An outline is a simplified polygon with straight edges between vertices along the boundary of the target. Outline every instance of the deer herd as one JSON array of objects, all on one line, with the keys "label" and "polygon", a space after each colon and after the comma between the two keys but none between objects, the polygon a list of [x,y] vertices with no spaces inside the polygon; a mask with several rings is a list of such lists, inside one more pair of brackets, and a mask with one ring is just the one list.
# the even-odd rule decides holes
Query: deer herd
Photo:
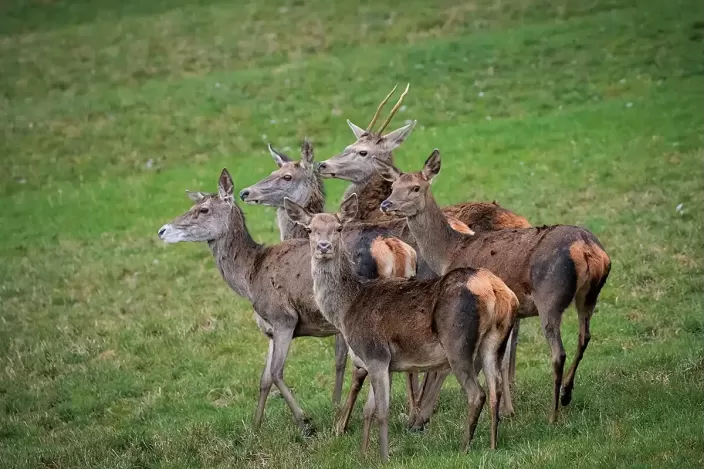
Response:
[{"label": "deer herd", "polygon": [[[410,136],[416,122],[383,134],[408,92],[408,86],[378,131],[373,128],[394,90],[386,96],[365,130],[347,121],[357,140],[337,155],[316,165],[311,142],[304,140],[299,162],[268,146],[278,169],[268,177],[238,192],[244,203],[276,207],[281,243],[269,246],[257,243],[251,236],[236,198],[233,179],[225,168],[220,175],[217,193],[186,192],[194,204],[188,211],[159,229],[159,238],[170,243],[185,241],[207,242],[222,277],[233,290],[252,304],[259,329],[270,339],[267,360],[260,379],[259,399],[254,419],[255,428],[260,427],[268,394],[274,384],[293,413],[294,420],[306,435],[313,428],[284,379],[284,366],[292,338],[335,336],[335,372],[334,405],[339,406],[348,354],[354,366],[349,394],[334,427],[337,434],[345,433],[358,395],[367,376],[371,385],[363,411],[363,451],[367,449],[373,417],[378,421],[381,459],[389,459],[388,422],[392,372],[405,372],[409,428],[421,431],[430,421],[446,375],[454,373],[467,399],[467,416],[461,448],[467,451],[487,396],[477,377],[482,370],[489,399],[491,449],[496,448],[499,417],[514,415],[511,392],[515,379],[516,350],[520,319],[538,315],[551,352],[553,380],[549,422],[555,422],[560,405],[570,404],[576,371],[590,340],[590,322],[599,294],[610,272],[610,259],[596,237],[584,228],[566,225],[532,227],[526,219],[494,203],[468,202],[441,208],[434,199],[430,185],[441,169],[441,153],[434,149],[419,172],[403,173],[394,166],[392,152]],[[566,355],[561,337],[561,315],[574,302],[579,320],[578,349],[569,370],[564,374]],[[337,214],[324,213],[323,178],[339,178],[350,183]]]}]

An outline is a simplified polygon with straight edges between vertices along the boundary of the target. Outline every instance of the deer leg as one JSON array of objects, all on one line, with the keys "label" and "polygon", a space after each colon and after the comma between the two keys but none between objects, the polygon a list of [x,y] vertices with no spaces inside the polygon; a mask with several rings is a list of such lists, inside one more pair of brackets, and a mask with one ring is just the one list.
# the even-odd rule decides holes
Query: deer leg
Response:
[{"label": "deer leg", "polygon": [[520,323],[518,317],[514,322],[511,332],[509,342],[509,349],[507,353],[505,353],[503,360],[503,368],[507,368],[507,374],[511,385],[515,385],[516,381],[515,375],[516,373],[516,356]]},{"label": "deer leg", "polygon": [[491,426],[490,445],[492,449],[496,449],[498,432],[499,418],[499,408],[502,397],[502,378],[500,374],[500,366],[504,353],[499,353],[500,349],[506,347],[506,344],[502,344],[502,338],[496,334],[492,334],[483,340],[482,349],[482,368],[486,381],[489,393]]},{"label": "deer leg", "polygon": [[577,351],[571,366],[568,372],[561,390],[561,404],[565,406],[570,403],[574,386],[575,373],[591,338],[589,326],[594,307],[587,306],[581,301],[576,301],[576,309],[578,310],[579,328],[579,333]]},{"label": "deer leg", "polygon": [[[506,418],[514,416],[515,412],[512,399],[511,378],[509,368],[506,363],[502,362],[501,367],[502,397],[500,404],[500,410],[502,417]],[[505,356],[511,352],[507,350],[504,355]]]},{"label": "deer leg", "polygon": [[421,387],[416,395],[416,402],[414,408],[416,413],[409,413],[407,425],[411,429],[415,427],[415,423],[421,404],[430,390],[432,384],[435,380],[436,374],[435,372],[426,372],[422,383]]},{"label": "deer leg", "polygon": [[339,333],[335,335],[335,369],[336,373],[335,384],[333,395],[333,403],[337,408],[340,404],[343,384],[348,352],[348,347],[342,334]]},{"label": "deer leg", "polygon": [[364,454],[367,451],[369,444],[370,431],[371,427],[371,423],[375,413],[376,407],[375,402],[374,389],[371,385],[370,387],[367,400],[363,409],[363,426],[362,443],[361,450]]},{"label": "deer leg", "polygon": [[428,423],[435,409],[442,387],[444,381],[449,373],[448,369],[443,371],[434,372],[429,383],[425,388],[422,395],[418,413],[411,428],[412,431],[422,431]]},{"label": "deer leg", "polygon": [[274,344],[271,338],[269,342],[267,358],[265,366],[260,379],[260,389],[259,398],[254,420],[254,428],[257,429],[261,426],[266,401],[272,386],[273,382],[271,371],[271,367],[274,349]]},{"label": "deer leg", "polygon": [[352,373],[352,377],[351,388],[342,413],[335,424],[335,431],[336,435],[340,435],[346,432],[356,400],[367,375],[367,371],[363,368],[355,367]]},{"label": "deer leg", "polygon": [[566,357],[565,350],[562,342],[560,330],[561,310],[551,310],[546,314],[541,315],[541,319],[545,337],[551,349],[553,372],[553,393],[552,406],[549,415],[549,422],[554,424],[557,419],[560,390],[562,382],[564,366]]},{"label": "deer leg", "polygon": [[409,419],[414,418],[418,411],[417,406],[417,399],[418,377],[417,373],[406,373],[406,380],[407,396],[409,408]]},{"label": "deer leg", "polygon": [[388,461],[389,457],[388,426],[388,418],[390,398],[390,387],[391,381],[388,369],[381,369],[374,372],[370,373],[370,379],[373,391],[374,402],[376,408],[379,427],[380,455],[383,462]]},{"label": "deer leg", "polygon": [[310,435],[313,431],[313,429],[301,408],[283,379],[283,374],[284,366],[290,344],[292,340],[294,331],[293,328],[284,330],[279,329],[275,330],[273,340],[274,347],[271,368],[271,375],[274,382],[293,414],[296,423],[305,435]]}]

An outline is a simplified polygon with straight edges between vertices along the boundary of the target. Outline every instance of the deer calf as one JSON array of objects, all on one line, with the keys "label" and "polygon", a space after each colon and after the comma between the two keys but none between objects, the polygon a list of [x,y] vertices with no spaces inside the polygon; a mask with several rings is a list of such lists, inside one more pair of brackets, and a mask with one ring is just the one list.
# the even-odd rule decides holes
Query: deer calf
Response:
[{"label": "deer calf", "polygon": [[[441,274],[460,267],[487,268],[501,278],[517,296],[521,305],[518,313],[520,317],[539,316],[545,336],[551,348],[554,380],[553,387],[553,399],[549,420],[553,423],[557,417],[559,397],[563,405],[570,404],[576,371],[590,340],[589,325],[599,294],[607,280],[612,262],[597,238],[583,227],[559,225],[485,232],[468,235],[457,233],[448,226],[443,212],[434,199],[430,189],[431,180],[440,172],[441,162],[439,150],[434,150],[420,172],[403,174],[387,162],[375,160],[375,165],[381,176],[392,183],[392,194],[381,204],[381,211],[405,216],[409,227],[416,240],[421,255],[434,271]],[[563,373],[566,356],[560,330],[562,315],[572,301],[576,305],[579,322],[579,332],[577,353],[564,382]]]},{"label": "deer calf", "polygon": [[468,449],[486,396],[476,379],[475,359],[479,359],[487,380],[490,395],[491,421],[491,448],[496,447],[501,381],[499,366],[515,316],[518,303],[516,296],[498,277],[484,269],[467,268],[454,270],[440,277],[424,281],[407,281],[391,279],[364,282],[358,278],[341,237],[344,225],[355,217],[357,210],[357,198],[354,193],[342,203],[339,214],[311,213],[299,205],[287,200],[285,209],[292,220],[304,226],[309,233],[310,256],[315,300],[324,316],[342,332],[349,347],[355,363],[369,374],[372,386],[369,400],[365,408],[365,427],[363,431],[363,450],[367,448],[372,415],[376,409],[380,432],[380,452],[383,460],[388,460],[388,416],[390,392],[390,372],[452,369],[466,394],[468,405],[468,413],[462,448]]}]

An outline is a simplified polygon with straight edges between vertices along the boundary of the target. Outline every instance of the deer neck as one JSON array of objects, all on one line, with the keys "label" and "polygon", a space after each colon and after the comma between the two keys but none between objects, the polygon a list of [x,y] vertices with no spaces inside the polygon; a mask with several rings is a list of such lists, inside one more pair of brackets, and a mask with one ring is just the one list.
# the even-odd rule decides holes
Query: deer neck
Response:
[{"label": "deer neck", "polygon": [[284,208],[277,208],[277,222],[280,233],[280,240],[282,241],[294,239],[304,239],[308,238],[308,234],[303,226],[295,223],[288,217]]},{"label": "deer neck", "polygon": [[364,182],[360,183],[352,183],[345,192],[344,199],[356,192],[358,200],[358,211],[356,216],[356,220],[365,220],[370,218],[378,212],[381,202],[385,200],[392,192],[391,183],[382,178],[379,174],[375,173],[371,178]]},{"label": "deer neck", "polygon": [[245,224],[244,216],[238,207],[234,205],[231,212],[227,234],[220,238],[209,242],[209,246],[212,252],[219,270],[224,279],[235,292],[252,301],[251,289],[252,281],[252,274],[255,270],[257,258],[263,247],[252,239]]},{"label": "deer neck", "polygon": [[353,264],[347,252],[339,248],[335,257],[331,259],[319,259],[311,255],[313,286],[315,300],[325,318],[338,329],[342,331],[343,325],[343,316],[352,306],[360,291],[361,286],[353,268]]},{"label": "deer neck", "polygon": [[[308,233],[304,227],[292,221],[288,216],[284,208],[280,206],[277,210],[277,221],[280,232],[281,241],[293,239],[308,239]],[[297,204],[301,205],[313,214],[320,213],[324,211],[325,198],[322,192],[315,191],[309,194],[305,200],[301,201],[294,200]]]},{"label": "deer neck", "polygon": [[452,254],[451,249],[455,241],[460,235],[451,228],[444,214],[431,195],[427,192],[425,203],[425,208],[415,215],[407,218],[407,223],[410,231],[417,243],[421,256],[436,274],[441,275],[445,274],[450,263]]}]

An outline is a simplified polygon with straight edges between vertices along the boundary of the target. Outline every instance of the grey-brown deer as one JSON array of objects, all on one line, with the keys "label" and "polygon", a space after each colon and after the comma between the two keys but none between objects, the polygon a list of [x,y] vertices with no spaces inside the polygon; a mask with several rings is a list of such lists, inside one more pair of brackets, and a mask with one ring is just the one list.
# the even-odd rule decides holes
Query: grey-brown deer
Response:
[{"label": "grey-brown deer", "polygon": [[285,208],[290,217],[309,231],[310,256],[315,299],[325,317],[343,333],[357,366],[369,373],[372,386],[365,412],[365,426],[363,432],[363,451],[367,448],[372,416],[376,410],[380,433],[380,453],[383,460],[388,460],[388,416],[390,392],[390,372],[452,369],[467,396],[468,413],[463,440],[463,450],[468,448],[486,397],[476,378],[476,359],[480,362],[487,380],[490,396],[491,432],[491,447],[496,448],[499,416],[498,408],[502,392],[499,366],[515,316],[518,300],[508,287],[497,277],[485,269],[468,268],[451,271],[443,276],[424,281],[408,281],[392,279],[361,281],[355,274],[352,262],[342,240],[343,225],[356,217],[357,196],[353,194],[342,202],[339,214],[313,213],[287,199]]},{"label": "grey-brown deer", "polygon": [[271,247],[256,243],[249,234],[242,211],[234,201],[232,177],[224,168],[219,179],[217,193],[192,192],[188,195],[195,203],[187,212],[160,228],[159,237],[166,242],[173,243],[186,241],[207,243],[212,252],[221,275],[234,292],[250,300],[256,315],[257,323],[270,340],[266,364],[261,376],[259,398],[254,420],[255,429],[261,425],[266,401],[272,386],[276,385],[292,412],[296,423],[304,433],[309,433],[313,428],[283,378],[285,362],[292,339],[305,336],[324,337],[338,333],[337,329],[321,315],[313,297],[313,284],[310,267],[308,242],[304,239],[290,240]]},{"label": "grey-brown deer", "polygon": [[[344,198],[356,192],[359,202],[358,220],[388,220],[390,215],[379,211],[380,203],[391,194],[391,183],[381,178],[374,167],[373,160],[376,159],[394,165],[392,152],[402,144],[411,134],[416,124],[414,121],[385,135],[383,133],[402,104],[409,89],[408,85],[386,119],[377,131],[373,129],[385,104],[389,101],[396,88],[391,91],[379,105],[371,121],[365,129],[359,127],[348,120],[348,124],[355,135],[356,141],[344,149],[341,153],[319,164],[319,170],[322,176],[345,180],[351,183],[345,193]],[[523,228],[531,226],[526,219],[492,202],[467,202],[443,208],[444,214],[465,224],[474,232],[511,228]]]},{"label": "grey-brown deer", "polygon": [[[434,150],[427,160],[422,171],[404,174],[386,162],[375,160],[375,165],[382,177],[393,183],[391,195],[381,204],[381,210],[405,216],[410,229],[416,239],[421,255],[437,273],[442,274],[458,267],[484,267],[498,275],[516,294],[521,304],[519,317],[539,316],[545,337],[551,348],[553,371],[553,398],[549,416],[550,423],[556,421],[560,401],[565,406],[571,401],[576,371],[590,340],[590,322],[600,293],[609,275],[611,261],[598,239],[586,229],[576,226],[558,225],[477,233],[473,235],[459,234],[449,227],[430,190],[430,182],[440,172],[441,160],[439,150]],[[579,332],[577,353],[565,379],[563,375],[566,356],[562,341],[560,328],[563,313],[573,301],[576,307],[579,323]],[[429,411],[422,408],[421,413]]]}]

